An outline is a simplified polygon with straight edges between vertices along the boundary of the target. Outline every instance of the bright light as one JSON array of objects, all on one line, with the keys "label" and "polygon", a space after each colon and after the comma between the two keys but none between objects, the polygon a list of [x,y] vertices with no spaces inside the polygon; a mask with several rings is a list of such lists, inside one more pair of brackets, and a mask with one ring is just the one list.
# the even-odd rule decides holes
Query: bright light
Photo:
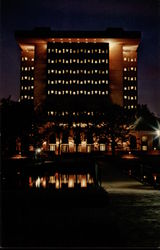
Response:
[{"label": "bright light", "polygon": [[69,176],[68,188],[73,188],[74,186],[74,176]]},{"label": "bright light", "polygon": [[41,152],[41,148],[37,148],[36,151],[36,153],[40,153]]},{"label": "bright light", "polygon": [[160,129],[157,129],[156,132],[156,134],[159,138],[160,136]]}]

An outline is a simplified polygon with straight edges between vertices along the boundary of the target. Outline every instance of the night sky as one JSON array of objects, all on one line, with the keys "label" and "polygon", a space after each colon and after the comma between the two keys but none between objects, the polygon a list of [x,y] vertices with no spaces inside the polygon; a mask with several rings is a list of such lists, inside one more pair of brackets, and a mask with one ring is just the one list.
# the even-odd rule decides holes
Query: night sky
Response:
[{"label": "night sky", "polygon": [[13,100],[18,100],[19,96],[20,83],[19,78],[20,70],[19,59],[19,50],[15,40],[14,34],[15,30],[22,29],[32,29],[36,27],[51,27],[52,30],[104,30],[109,27],[121,27],[127,30],[137,30],[142,32],[142,40],[139,48],[138,67],[138,96],[140,104],[147,104],[151,111],[160,116],[160,38],[160,0],[94,0],[27,0],[0,0],[1,18],[1,35],[0,56],[1,60],[0,77],[1,85],[0,98],[11,95]]}]

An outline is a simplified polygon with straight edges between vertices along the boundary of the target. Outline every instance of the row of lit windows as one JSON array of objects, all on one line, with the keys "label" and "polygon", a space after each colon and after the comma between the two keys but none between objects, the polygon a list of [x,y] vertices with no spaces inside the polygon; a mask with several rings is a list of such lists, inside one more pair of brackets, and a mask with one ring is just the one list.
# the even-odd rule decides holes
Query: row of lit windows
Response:
[{"label": "row of lit windows", "polygon": [[125,94],[124,99],[132,100],[136,100],[137,98],[137,96],[126,96]]},{"label": "row of lit windows", "polygon": [[137,59],[135,58],[130,58],[124,57],[124,59],[123,57],[124,61],[132,62],[136,62]]},{"label": "row of lit windows", "polygon": [[88,63],[96,64],[100,63],[98,64],[104,63],[108,63],[108,59],[83,59],[83,60],[78,58],[76,59],[56,59],[54,60],[48,59],[48,63],[53,63],[51,64],[58,63],[69,64],[74,63],[78,63],[79,65],[79,63],[83,64],[84,62],[85,64]]},{"label": "row of lit windows", "polygon": [[28,76],[23,76],[22,75],[21,80],[34,80],[34,77]]},{"label": "row of lit windows", "polygon": [[21,96],[22,101],[24,99],[34,99],[34,97],[29,95],[23,95],[25,96]]},{"label": "row of lit windows", "polygon": [[22,57],[21,60],[24,61],[30,61],[28,60],[33,61],[34,61],[34,58]]},{"label": "row of lit windows", "polygon": [[124,90],[136,90],[136,86],[127,86],[129,87],[124,87]]},{"label": "row of lit windows", "polygon": [[99,81],[93,80],[67,80],[69,81],[65,80],[48,80],[48,84],[67,84],[65,85],[72,84],[88,84],[86,83],[91,84],[108,84],[108,80],[97,80]]},{"label": "row of lit windows", "polygon": [[125,109],[129,108],[127,109],[133,109],[138,107],[135,105],[127,105],[129,106],[124,106]]},{"label": "row of lit windows", "polygon": [[126,68],[125,66],[124,71],[136,71],[137,70],[136,67],[130,67]]},{"label": "row of lit windows", "polygon": [[104,73],[108,74],[108,70],[70,70],[72,69],[68,70],[67,69],[65,70],[55,70],[51,69],[53,70],[48,70],[48,74],[52,73],[57,74],[67,74],[65,73],[74,74],[82,74],[80,73],[85,74],[95,74],[93,73],[100,74],[106,74]]},{"label": "row of lit windows", "polygon": [[52,94],[59,95],[69,94],[70,95],[77,95],[81,94],[86,95],[95,95],[93,94],[103,95],[107,94],[108,96],[108,91],[102,91],[94,90],[96,91],[91,90],[93,91],[79,90],[75,91],[69,90],[62,91],[52,90],[48,90],[48,95]]},{"label": "row of lit windows", "polygon": [[27,71],[34,70],[34,67],[22,67],[22,69],[21,67],[22,71]]},{"label": "row of lit windows", "polygon": [[124,80],[132,81],[136,81],[137,78],[135,77],[130,77],[124,76]]},{"label": "row of lit windows", "polygon": [[21,89],[24,90],[29,90],[34,89],[34,88],[33,84],[32,86],[21,86]]},{"label": "row of lit windows", "polygon": [[[71,114],[74,116],[85,115],[89,115],[93,116],[95,113],[93,111],[87,112],[89,111],[77,112],[72,112],[64,111],[60,112],[52,111],[48,111],[48,115],[62,115],[63,116]],[[101,113],[101,115],[104,115],[104,113]]]},{"label": "row of lit windows", "polygon": [[89,53],[87,54],[93,53],[91,54],[97,53],[102,54],[100,53],[104,54],[105,52],[108,53],[108,50],[106,49],[107,50],[103,49],[82,49],[84,48],[79,49],[75,49],[69,48],[71,49],[67,48],[60,49],[54,48],[56,49],[52,48],[53,49],[48,48],[48,53],[54,52],[55,53],[60,53],[58,54],[63,53]]}]

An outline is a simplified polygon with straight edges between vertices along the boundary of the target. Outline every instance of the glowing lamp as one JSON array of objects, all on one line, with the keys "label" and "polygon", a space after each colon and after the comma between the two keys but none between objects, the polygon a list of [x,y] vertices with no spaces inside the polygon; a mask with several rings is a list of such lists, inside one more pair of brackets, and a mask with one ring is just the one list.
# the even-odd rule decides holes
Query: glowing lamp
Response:
[{"label": "glowing lamp", "polygon": [[157,136],[160,137],[160,129],[157,129],[156,132]]}]

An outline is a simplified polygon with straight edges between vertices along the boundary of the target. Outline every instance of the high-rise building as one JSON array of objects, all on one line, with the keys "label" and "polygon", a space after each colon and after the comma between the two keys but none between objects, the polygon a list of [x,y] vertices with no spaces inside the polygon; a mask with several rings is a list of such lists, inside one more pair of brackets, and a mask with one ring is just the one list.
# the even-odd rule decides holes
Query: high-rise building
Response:
[{"label": "high-rise building", "polygon": [[20,74],[20,102],[33,103],[35,111],[45,114],[48,121],[57,121],[64,123],[71,122],[75,124],[91,121],[97,117],[103,115],[105,103],[109,99],[114,103],[131,110],[136,109],[138,100],[137,87],[137,53],[141,36],[139,31],[125,31],[120,28],[110,28],[103,31],[51,31],[50,28],[35,28],[34,30],[28,31],[16,31],[15,36],[21,51]]},{"label": "high-rise building", "polygon": [[[81,31],[63,32],[52,31],[48,28],[37,28],[31,31],[16,31],[16,39],[21,50],[21,58],[20,101],[34,101],[34,105],[35,109],[48,103],[52,106],[52,99],[54,103],[66,98],[75,97],[76,100],[85,97],[101,98],[109,95],[112,101],[128,109],[134,109],[137,105],[137,51],[140,41],[140,32],[130,31],[124,31],[123,29],[111,28],[104,31]],[[52,110],[48,110],[50,115]]]}]

